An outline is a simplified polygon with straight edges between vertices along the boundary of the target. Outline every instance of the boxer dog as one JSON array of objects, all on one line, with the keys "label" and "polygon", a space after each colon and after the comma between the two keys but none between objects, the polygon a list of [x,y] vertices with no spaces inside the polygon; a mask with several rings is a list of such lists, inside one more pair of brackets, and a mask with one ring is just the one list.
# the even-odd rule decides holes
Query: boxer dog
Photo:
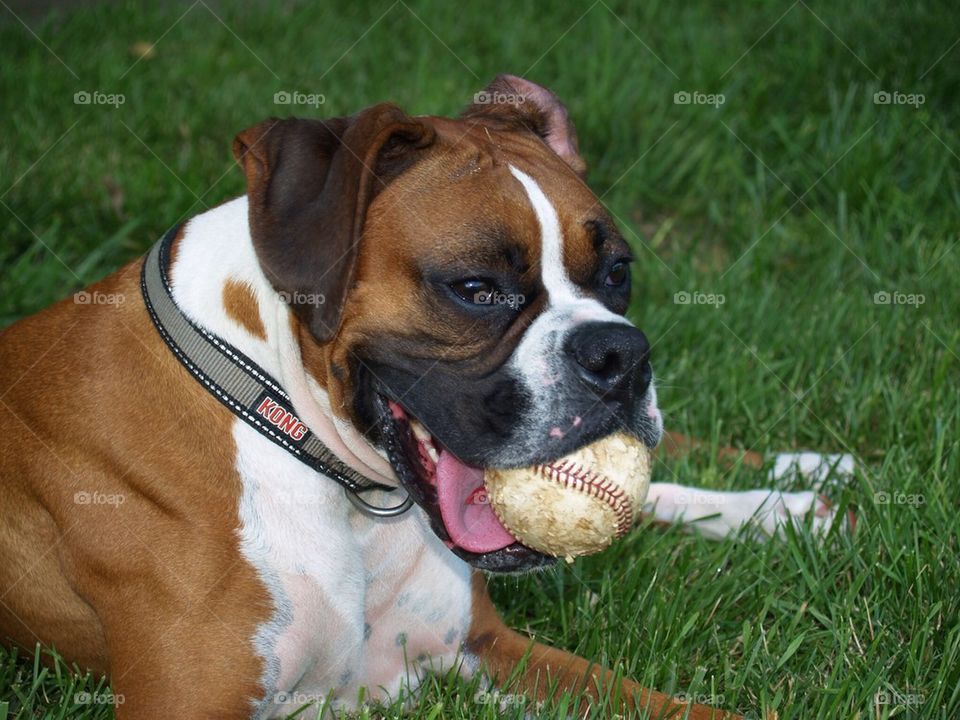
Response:
[{"label": "boxer dog", "polygon": [[[646,336],[626,320],[632,251],[584,180],[585,167],[566,109],[550,91],[518,77],[500,76],[457,118],[412,117],[386,103],[343,118],[267,120],[239,134],[232,147],[247,180],[247,194],[188,220],[152,252],[84,291],[6,329],[0,337],[0,636],[24,647],[51,645],[69,661],[110,677],[120,720],[275,718],[312,699],[349,710],[361,702],[411,697],[426,673],[453,669],[537,701],[577,692],[582,713],[603,698],[620,711],[708,718],[737,716],[675,701],[564,651],[539,644],[504,626],[490,600],[482,572],[524,572],[555,561],[518,543],[478,498],[484,468],[527,466],[550,461],[616,431],[629,431],[653,448],[663,433]],[[772,532],[781,517],[830,514],[813,493],[720,494],[725,502],[680,503],[678,485],[652,485],[649,510],[660,520],[716,516],[701,527],[720,536],[753,518]]]}]

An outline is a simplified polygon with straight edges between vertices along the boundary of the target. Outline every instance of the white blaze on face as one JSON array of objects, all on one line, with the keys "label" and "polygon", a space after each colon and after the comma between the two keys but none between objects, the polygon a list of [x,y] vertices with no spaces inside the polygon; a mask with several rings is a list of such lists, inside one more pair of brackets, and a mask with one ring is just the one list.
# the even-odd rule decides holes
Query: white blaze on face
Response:
[{"label": "white blaze on face", "polygon": [[509,365],[527,387],[535,404],[528,423],[531,437],[526,440],[532,445],[543,441],[537,436],[535,422],[549,420],[556,423],[576,422],[575,418],[557,417],[559,398],[563,383],[558,383],[565,360],[563,346],[568,333],[580,324],[588,322],[614,322],[633,326],[627,319],[611,311],[595,299],[584,296],[569,277],[563,259],[564,236],[556,209],[535,180],[516,167],[510,166],[510,171],[522,186],[529,200],[539,225],[541,237],[541,280],[548,299],[547,306],[530,326],[512,356]]},{"label": "white blaze on face", "polygon": [[530,176],[510,165],[510,172],[520,181],[530,201],[539,224],[541,233],[541,275],[543,284],[549,296],[551,305],[576,302],[578,292],[568,276],[563,261],[563,236],[556,210],[547,198],[538,184]]},{"label": "white blaze on face", "polygon": [[595,299],[584,297],[568,276],[563,257],[564,238],[556,210],[539,185],[531,176],[510,165],[510,170],[524,188],[539,224],[541,235],[541,279],[549,300],[547,310],[535,321],[534,326],[550,314],[562,313],[573,325],[588,321],[619,322],[631,325],[625,318],[612,312]]}]

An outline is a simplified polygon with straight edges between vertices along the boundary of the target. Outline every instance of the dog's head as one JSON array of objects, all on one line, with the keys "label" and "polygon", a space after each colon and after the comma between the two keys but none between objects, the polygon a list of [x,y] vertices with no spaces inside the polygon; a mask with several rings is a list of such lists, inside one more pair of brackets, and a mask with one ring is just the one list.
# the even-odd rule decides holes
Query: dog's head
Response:
[{"label": "dog's head", "polygon": [[566,109],[549,90],[517,77],[500,76],[456,119],[408,116],[391,104],[377,105],[349,118],[268,120],[238,135],[233,148],[247,175],[251,233],[263,271],[274,287],[290,299],[305,368],[326,388],[333,411],[354,424],[374,445],[386,453],[400,481],[426,511],[437,534],[461,557],[483,569],[520,571],[551,560],[514,541],[478,499],[483,468],[527,466],[550,461],[616,431],[629,431],[653,447],[661,433],[646,336],[623,317],[629,300],[631,252],[606,211],[583,181],[585,168]]}]

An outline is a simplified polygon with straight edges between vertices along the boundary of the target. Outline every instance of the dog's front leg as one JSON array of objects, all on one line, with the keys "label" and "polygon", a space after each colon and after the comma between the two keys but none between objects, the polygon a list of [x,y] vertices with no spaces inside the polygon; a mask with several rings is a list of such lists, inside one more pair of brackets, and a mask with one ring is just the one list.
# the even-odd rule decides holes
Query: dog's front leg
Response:
[{"label": "dog's front leg", "polygon": [[816,534],[825,533],[835,522],[836,514],[830,502],[815,491],[783,492],[769,488],[740,491],[719,491],[670,483],[651,483],[643,512],[660,524],[682,523],[708,539],[719,540],[737,535],[741,528],[749,526],[756,529],[760,538],[777,536],[783,532],[786,525],[792,522],[802,523],[808,514],[812,512],[811,529]]},{"label": "dog's front leg", "polygon": [[637,717],[637,710],[648,712],[650,718],[688,718],[692,720],[742,720],[740,716],[701,705],[689,706],[662,693],[646,689],[627,679],[616,680],[613,672],[570,653],[538,643],[506,626],[500,618],[489,597],[485,577],[476,570],[473,574],[473,616],[465,648],[479,661],[480,670],[501,692],[493,697],[506,703],[519,698],[529,710],[534,710],[541,703],[548,703],[565,693],[581,698],[576,708],[577,717],[588,717],[593,706],[608,700],[609,716]]},{"label": "dog's front leg", "polygon": [[[754,526],[761,536],[771,537],[782,533],[786,524],[802,521],[811,513],[811,528],[817,535],[830,529],[838,517],[833,505],[818,489],[804,491],[785,492],[772,487],[738,491],[722,491],[659,482],[651,484],[643,512],[662,524],[681,522],[695,529],[705,537],[717,540],[736,535],[744,526]],[[770,483],[778,483],[795,471],[819,488],[833,472],[839,477],[850,477],[853,472],[854,462],[851,456],[829,455],[806,453],[777,453],[770,475]],[[666,433],[659,451],[666,457],[676,457],[710,449],[710,443],[676,433]],[[716,461],[722,466],[729,467],[739,463],[748,468],[761,469],[764,464],[764,457],[755,451],[743,451],[730,447],[721,447],[716,450]],[[846,520],[851,530],[856,522],[852,513],[848,513]]]}]

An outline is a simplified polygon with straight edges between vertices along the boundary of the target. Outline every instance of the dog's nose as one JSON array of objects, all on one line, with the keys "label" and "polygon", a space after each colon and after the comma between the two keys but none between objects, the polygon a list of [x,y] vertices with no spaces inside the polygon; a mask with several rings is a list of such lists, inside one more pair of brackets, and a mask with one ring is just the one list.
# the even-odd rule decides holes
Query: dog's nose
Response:
[{"label": "dog's nose", "polygon": [[605,322],[584,324],[572,331],[566,341],[567,356],[573,360],[573,368],[580,378],[589,385],[591,389],[603,395],[613,393],[636,397],[643,396],[649,385],[653,374],[649,361],[650,347],[647,338],[639,329],[619,323]]}]

